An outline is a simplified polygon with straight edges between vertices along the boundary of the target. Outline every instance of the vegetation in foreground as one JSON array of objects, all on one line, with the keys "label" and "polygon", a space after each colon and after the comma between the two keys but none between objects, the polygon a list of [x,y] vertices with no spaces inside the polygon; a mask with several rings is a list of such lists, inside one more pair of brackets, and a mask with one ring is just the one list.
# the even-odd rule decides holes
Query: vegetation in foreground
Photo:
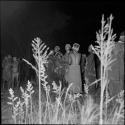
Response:
[{"label": "vegetation in foreground", "polygon": [[[51,90],[49,85],[46,80],[47,76],[45,73],[45,69],[44,64],[47,63],[47,59],[50,53],[48,53],[48,49],[44,43],[38,38],[37,38],[32,41],[33,51],[33,57],[34,57],[37,64],[37,67],[33,66],[31,63],[24,59],[23,60],[27,63],[35,70],[36,74],[38,77],[39,85],[39,89],[38,91],[34,91],[34,89],[30,81],[28,81],[27,86],[25,90],[21,87],[20,88],[21,93],[21,97],[16,97],[13,90],[10,87],[9,91],[10,95],[8,104],[11,105],[12,109],[12,115],[13,123],[18,124],[74,124],[124,124],[124,90],[122,91],[117,95],[111,98],[108,95],[108,80],[105,74],[106,73],[106,69],[110,67],[110,64],[115,60],[111,60],[108,53],[112,48],[114,44],[115,35],[112,34],[113,32],[111,28],[112,19],[111,15],[106,25],[103,16],[102,21],[102,25],[101,29],[97,35],[97,39],[96,44],[97,42],[98,46],[92,47],[94,51],[98,56],[101,62],[101,77],[100,82],[101,80],[100,104],[96,104],[93,99],[89,94],[88,91],[89,87],[86,83],[85,88],[86,95],[77,94],[73,94],[73,95],[68,92],[70,88],[73,83],[71,83],[66,89],[65,87],[62,91],[62,85],[61,81],[59,86],[57,86],[55,82],[52,83],[53,87],[52,90]],[[40,93],[38,95],[38,101],[34,101],[33,97],[34,93],[38,93],[36,92]],[[56,94],[55,95],[55,101],[52,101],[52,99],[50,95],[51,91]],[[45,99],[43,99],[43,91],[41,91],[42,86],[44,88],[45,92]],[[93,84],[96,82],[92,83]]]}]

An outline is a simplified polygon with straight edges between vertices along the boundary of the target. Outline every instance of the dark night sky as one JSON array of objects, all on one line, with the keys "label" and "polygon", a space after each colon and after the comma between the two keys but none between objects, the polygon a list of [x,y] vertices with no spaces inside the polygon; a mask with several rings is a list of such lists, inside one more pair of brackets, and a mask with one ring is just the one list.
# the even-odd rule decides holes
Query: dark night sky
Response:
[{"label": "dark night sky", "polygon": [[1,6],[1,16],[0,20],[1,24],[1,53],[2,57],[3,57],[9,54],[13,56],[16,56],[21,58],[24,57],[29,60],[32,56],[31,46],[31,42],[35,37],[39,37],[52,49],[55,45],[59,45],[61,47],[61,51],[64,52],[65,43],[69,43],[74,44],[72,43],[76,42],[80,43],[81,47],[80,51],[86,54],[88,45],[92,43],[96,40],[96,33],[100,28],[102,13],[107,17],[112,13],[114,17],[113,23],[113,27],[114,31],[118,36],[121,31],[125,30],[125,12],[124,14],[125,3],[121,2],[114,3],[110,2],[88,2],[76,1],[78,2],[72,1],[74,2],[48,1],[29,2],[24,1],[22,2],[14,1],[8,2],[10,1],[0,2]]}]

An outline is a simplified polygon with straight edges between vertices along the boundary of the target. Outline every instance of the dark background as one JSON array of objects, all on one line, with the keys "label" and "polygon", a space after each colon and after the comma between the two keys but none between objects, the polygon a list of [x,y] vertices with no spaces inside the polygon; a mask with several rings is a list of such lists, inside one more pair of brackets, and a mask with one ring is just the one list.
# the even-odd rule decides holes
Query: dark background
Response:
[{"label": "dark background", "polygon": [[96,39],[96,32],[101,28],[101,21],[102,15],[104,13],[105,19],[111,15],[109,14],[113,14],[114,18],[112,28],[113,26],[114,31],[117,35],[117,40],[121,31],[125,31],[125,11],[124,13],[125,3],[123,2],[107,2],[109,1],[103,2],[93,2],[71,1],[66,2],[62,1],[7,1],[0,1],[1,11],[1,16],[0,20],[1,28],[1,58],[9,54],[21,58],[25,58],[30,61],[32,60],[32,52],[31,41],[36,37],[40,37],[52,50],[54,46],[59,45],[63,53],[65,52],[64,49],[65,44],[68,43],[72,44],[77,41],[81,46],[80,48],[80,52],[87,53],[87,48],[89,44],[93,44]]}]

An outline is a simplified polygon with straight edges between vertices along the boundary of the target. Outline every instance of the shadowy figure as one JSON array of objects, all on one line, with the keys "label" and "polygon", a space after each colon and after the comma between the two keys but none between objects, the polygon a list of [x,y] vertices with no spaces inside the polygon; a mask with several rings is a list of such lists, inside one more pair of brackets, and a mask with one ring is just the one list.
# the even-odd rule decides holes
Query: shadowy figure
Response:
[{"label": "shadowy figure", "polygon": [[13,57],[12,70],[12,87],[16,87],[14,86],[19,87],[19,74],[18,65],[19,63],[17,58],[15,57]]},{"label": "shadowy figure", "polygon": [[[63,60],[62,59],[63,55],[60,51],[59,52],[60,48],[61,47],[57,46],[53,49],[55,50],[51,50],[51,53],[48,58],[48,62],[46,66],[46,72],[48,76],[47,79],[48,83],[52,83],[54,80],[58,85],[59,81],[63,81],[63,77],[64,77],[63,73],[64,75],[63,71],[64,73],[63,69],[64,71],[63,66]],[[52,87],[51,84],[50,86]]]},{"label": "shadowy figure", "polygon": [[85,73],[86,59],[86,54],[81,54],[81,60],[80,64],[81,68],[81,72],[82,84],[82,90],[84,93],[84,89],[85,79]]},{"label": "shadowy figure", "polygon": [[120,91],[124,89],[124,74],[125,76],[124,71],[124,58],[125,60],[124,53],[124,46],[125,38],[125,34],[124,32],[122,33],[121,34],[118,42],[115,43],[115,47],[113,49],[111,53],[111,58],[113,59],[117,59],[114,62],[110,64],[111,68],[111,70],[107,69],[107,74],[109,82],[109,95],[112,97],[119,93]]},{"label": "shadowy figure", "polygon": [[63,55],[60,51],[60,47],[58,46],[57,45],[54,49],[55,63],[54,67],[55,65],[54,70],[55,74],[56,73],[58,81],[63,81],[64,73],[64,68]]},{"label": "shadowy figure", "polygon": [[60,47],[59,46],[55,46],[54,51],[54,55],[56,59],[62,59],[63,55],[60,51]]},{"label": "shadowy figure", "polygon": [[68,71],[70,63],[69,62],[69,58],[71,46],[70,44],[66,44],[65,46],[65,50],[66,52],[64,56],[63,55],[64,65],[64,82],[66,83],[65,86],[68,87],[68,84],[66,80],[66,74]]},{"label": "shadowy figure", "polygon": [[5,88],[9,89],[8,88],[12,87],[12,58],[9,54],[7,57],[5,57],[2,63],[2,69],[3,67],[2,74],[2,78],[3,90]]},{"label": "shadowy figure", "polygon": [[[86,84],[90,85],[90,84],[96,80],[96,76],[95,63],[94,53],[93,52],[91,46],[89,46],[88,49],[89,54],[86,59],[85,74],[85,80]],[[92,94],[94,93],[92,92],[95,92],[96,87],[97,86],[93,85],[89,87],[89,93]]]},{"label": "shadowy figure", "polygon": [[[95,63],[95,67],[96,77],[97,80],[100,79],[101,75],[100,77],[101,73],[101,64],[100,60],[96,54],[94,54]],[[99,89],[100,87],[100,82],[99,80],[97,84],[96,82],[96,89]]]}]

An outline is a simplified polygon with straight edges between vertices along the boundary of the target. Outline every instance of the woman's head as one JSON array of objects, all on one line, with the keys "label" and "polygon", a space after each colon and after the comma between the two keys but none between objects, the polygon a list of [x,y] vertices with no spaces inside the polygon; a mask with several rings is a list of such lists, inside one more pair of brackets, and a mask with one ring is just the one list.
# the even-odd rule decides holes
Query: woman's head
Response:
[{"label": "woman's head", "polygon": [[119,40],[123,42],[125,42],[125,32],[121,32]]},{"label": "woman's head", "polygon": [[65,47],[65,49],[66,51],[71,49],[71,45],[70,44],[66,44]]},{"label": "woman's head", "polygon": [[55,46],[54,51],[57,52],[61,49],[60,48],[59,46]]},{"label": "woman's head", "polygon": [[72,49],[75,51],[79,51],[80,45],[78,43],[74,43]]},{"label": "woman's head", "polygon": [[92,53],[93,51],[91,45],[89,45],[88,50],[88,52]]}]

